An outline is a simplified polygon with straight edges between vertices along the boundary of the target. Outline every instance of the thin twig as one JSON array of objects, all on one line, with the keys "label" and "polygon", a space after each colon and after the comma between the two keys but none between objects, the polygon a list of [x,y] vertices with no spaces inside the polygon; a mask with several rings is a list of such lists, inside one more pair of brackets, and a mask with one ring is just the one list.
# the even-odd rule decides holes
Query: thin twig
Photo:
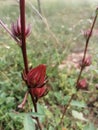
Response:
[{"label": "thin twig", "polygon": [[27,91],[21,104],[18,105],[18,108],[22,108],[23,109],[26,103],[28,95],[28,91]]},{"label": "thin twig", "polygon": [[62,124],[63,120],[67,110],[70,105],[71,102],[75,95],[76,94],[72,94],[72,95],[69,101],[68,100],[68,104],[64,107],[64,110],[60,121],[59,126]]},{"label": "thin twig", "polygon": [[0,18],[0,24],[10,35],[17,43],[20,47],[21,45],[21,44],[20,40],[16,38],[13,34],[4,23]]},{"label": "thin twig", "polygon": [[56,36],[55,35],[51,30],[49,25],[47,19],[39,13],[39,11],[35,8],[36,7],[30,4],[34,12],[38,15],[45,25],[48,30],[48,31],[55,41],[57,45],[58,44],[60,43]]}]

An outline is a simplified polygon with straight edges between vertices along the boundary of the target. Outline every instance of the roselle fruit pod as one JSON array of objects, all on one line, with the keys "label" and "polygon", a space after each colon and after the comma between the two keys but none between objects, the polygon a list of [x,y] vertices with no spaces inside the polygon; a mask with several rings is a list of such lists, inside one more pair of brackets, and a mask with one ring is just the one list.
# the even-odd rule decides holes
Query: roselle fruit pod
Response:
[{"label": "roselle fruit pod", "polygon": [[84,32],[84,37],[87,39],[90,34],[90,30],[89,29],[85,31]]},{"label": "roselle fruit pod", "polygon": [[40,65],[37,66],[37,67],[30,69],[26,77],[27,77],[27,83],[30,88],[39,88],[43,87],[46,83],[46,79],[47,81],[46,76],[46,65],[42,64]]},{"label": "roselle fruit pod", "polygon": [[77,83],[77,88],[80,89],[87,89],[88,85],[87,84],[87,80],[86,79],[82,79],[78,81],[80,82]]},{"label": "roselle fruit pod", "polygon": [[85,66],[90,66],[92,62],[91,59],[90,55],[89,57],[86,57],[83,64]]},{"label": "roselle fruit pod", "polygon": [[46,86],[39,88],[31,88],[31,94],[38,99],[44,96],[48,93],[48,90]]},{"label": "roselle fruit pod", "polygon": [[92,62],[90,55],[89,57],[87,57],[84,59],[83,64],[81,60],[80,65],[80,66],[85,67],[89,66],[93,63]]}]

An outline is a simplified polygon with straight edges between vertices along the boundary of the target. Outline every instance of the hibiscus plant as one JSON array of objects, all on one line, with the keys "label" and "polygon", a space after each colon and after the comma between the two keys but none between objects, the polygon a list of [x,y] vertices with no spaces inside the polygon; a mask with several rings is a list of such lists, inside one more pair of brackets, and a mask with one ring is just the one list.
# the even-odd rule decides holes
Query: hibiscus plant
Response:
[{"label": "hibiscus plant", "polygon": [[[34,112],[36,113],[38,112],[37,105],[39,99],[47,94],[49,90],[46,84],[48,82],[48,78],[46,72],[46,65],[44,64],[40,64],[34,68],[29,66],[27,53],[26,42],[26,38],[30,35],[31,31],[31,26],[26,24],[25,13],[25,0],[21,0],[19,1],[20,9],[20,14],[18,20],[14,23],[12,24],[11,29],[10,31],[0,19],[0,23],[11,36],[17,43],[19,46],[21,50],[23,58],[24,64],[24,68],[22,74],[22,78],[24,82],[25,82],[27,86],[27,90],[22,103],[19,105],[18,106],[19,109],[23,109],[27,100],[28,94],[30,94],[34,108]],[[78,90],[83,89],[87,90],[88,85],[87,83],[87,79],[81,79],[81,77],[82,73],[86,66],[89,66],[91,63],[91,57],[87,57],[86,55],[88,47],[88,45],[95,23],[96,22],[98,9],[96,10],[96,14],[90,30],[86,37],[86,41],[83,58],[80,64],[80,71],[75,85],[76,89],[76,91],[80,91]],[[72,100],[75,96],[75,93],[74,93],[69,100],[63,111],[61,119],[58,125],[56,128],[56,130],[58,129],[58,126],[60,126],[62,124],[64,116],[66,113],[67,109],[69,106]],[[42,130],[43,128],[42,124],[41,124],[38,116],[36,114],[35,116],[31,115],[32,120],[36,121],[35,122],[35,128],[38,129]],[[33,130],[33,128],[31,129]]]}]

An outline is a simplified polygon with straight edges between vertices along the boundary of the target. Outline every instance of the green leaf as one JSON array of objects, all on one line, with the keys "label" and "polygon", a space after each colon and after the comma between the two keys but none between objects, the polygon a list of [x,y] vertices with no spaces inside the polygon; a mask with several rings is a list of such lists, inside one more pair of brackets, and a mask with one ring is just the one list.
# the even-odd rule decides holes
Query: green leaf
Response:
[{"label": "green leaf", "polygon": [[70,96],[66,96],[63,98],[62,105],[66,105],[68,102],[70,98]]},{"label": "green leaf", "polygon": [[23,120],[24,118],[24,114],[20,113],[16,113],[10,112],[9,115],[13,120],[19,119]]},{"label": "green leaf", "polygon": [[93,123],[90,123],[84,127],[83,130],[96,130],[96,128],[95,128]]},{"label": "green leaf", "polygon": [[42,114],[44,117],[45,113],[45,108],[41,105],[38,103],[37,102],[38,113]]},{"label": "green leaf", "polygon": [[71,104],[72,106],[76,106],[81,108],[81,107],[85,108],[86,106],[87,105],[83,102],[78,101],[74,100],[72,100]]},{"label": "green leaf", "polygon": [[38,113],[33,112],[29,113],[16,113],[10,112],[9,115],[12,119],[17,119],[18,118],[22,119],[26,116],[25,115],[36,117],[43,117],[43,115]]},{"label": "green leaf", "polygon": [[73,117],[80,120],[84,121],[88,121],[88,120],[84,118],[83,113],[73,110],[72,113]]},{"label": "green leaf", "polygon": [[69,78],[68,81],[72,87],[73,85],[74,87],[75,80],[76,79]]},{"label": "green leaf", "polygon": [[27,114],[34,116],[35,117],[44,117],[44,115],[39,113],[33,112]]},{"label": "green leaf", "polygon": [[98,8],[97,6],[96,13],[98,16]]},{"label": "green leaf", "polygon": [[41,123],[42,122],[44,121],[45,114],[45,110],[44,106],[38,103],[37,102],[38,113],[41,113],[39,114],[43,116],[38,116]]},{"label": "green leaf", "polygon": [[50,130],[54,130],[54,127],[50,126],[49,129]]},{"label": "green leaf", "polygon": [[26,114],[25,115],[24,120],[23,125],[24,123],[24,130],[35,130],[35,122],[34,124],[33,120],[30,115]]},{"label": "green leaf", "polygon": [[62,93],[60,92],[54,92],[54,95],[57,101],[60,102],[62,101]]}]

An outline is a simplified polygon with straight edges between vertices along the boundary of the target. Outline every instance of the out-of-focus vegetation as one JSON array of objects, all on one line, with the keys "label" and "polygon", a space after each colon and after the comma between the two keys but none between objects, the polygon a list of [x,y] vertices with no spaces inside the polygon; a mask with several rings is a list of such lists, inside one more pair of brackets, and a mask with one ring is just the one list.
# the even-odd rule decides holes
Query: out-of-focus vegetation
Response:
[{"label": "out-of-focus vegetation", "polygon": [[[98,1],[77,1],[71,0],[67,1],[61,0],[41,0],[42,14],[46,19],[44,22],[35,11],[33,7],[37,8],[37,4],[36,0],[31,0],[26,2],[26,13],[27,23],[30,23],[32,28],[32,33],[27,40],[27,49],[29,61],[30,66],[35,66],[42,63],[47,64],[47,74],[49,78],[48,86],[50,87],[50,91],[47,96],[42,99],[40,99],[38,107],[39,109],[39,113],[43,115],[42,117],[40,116],[42,122],[44,126],[44,130],[55,130],[55,128],[60,121],[61,116],[63,111],[64,105],[66,105],[71,94],[75,92],[75,84],[79,71],[74,66],[69,69],[70,63],[66,65],[68,56],[74,53],[78,55],[80,51],[82,53],[85,43],[85,39],[82,33],[86,30],[89,29],[93,19],[97,5]],[[26,119],[23,114],[24,113],[30,112],[33,108],[30,97],[29,97],[26,105],[24,110],[18,110],[17,107],[21,102],[27,89],[21,77],[21,73],[23,68],[23,61],[21,51],[15,42],[0,25],[0,130],[23,130],[23,120],[25,123]],[[94,102],[92,107],[87,107],[87,103],[93,100],[98,98],[98,91],[95,86],[98,86],[98,65],[97,61],[98,55],[98,49],[97,45],[98,39],[98,20],[96,26],[96,35],[93,35],[90,41],[88,54],[92,55],[92,64],[88,70],[83,73],[83,77],[87,77],[89,85],[89,90],[84,92],[84,91],[78,93],[76,99],[73,100],[67,112],[62,125],[59,129],[62,130],[97,130],[98,124],[98,101]],[[17,1],[13,0],[0,0],[0,18],[10,29],[12,24],[18,18],[19,14],[19,6]],[[18,111],[22,114],[17,114]]]}]

